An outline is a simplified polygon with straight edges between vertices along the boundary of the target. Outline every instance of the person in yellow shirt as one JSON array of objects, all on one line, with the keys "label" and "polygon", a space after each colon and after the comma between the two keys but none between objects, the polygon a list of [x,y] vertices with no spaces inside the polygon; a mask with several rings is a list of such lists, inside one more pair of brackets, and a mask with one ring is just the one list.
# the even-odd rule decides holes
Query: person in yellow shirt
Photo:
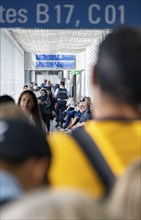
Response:
[{"label": "person in yellow shirt", "polygon": [[129,164],[141,156],[141,89],[140,85],[141,79],[141,34],[139,31],[129,27],[121,27],[108,34],[99,47],[98,57],[96,65],[94,66],[92,75],[93,89],[95,97],[95,104],[97,112],[94,120],[87,122],[84,128],[78,130],[72,133],[72,135],[65,135],[63,132],[55,133],[48,137],[48,141],[52,152],[52,161],[48,175],[52,187],[63,187],[74,188],[85,191],[94,197],[99,198],[103,197],[112,187],[117,176],[121,175]]}]

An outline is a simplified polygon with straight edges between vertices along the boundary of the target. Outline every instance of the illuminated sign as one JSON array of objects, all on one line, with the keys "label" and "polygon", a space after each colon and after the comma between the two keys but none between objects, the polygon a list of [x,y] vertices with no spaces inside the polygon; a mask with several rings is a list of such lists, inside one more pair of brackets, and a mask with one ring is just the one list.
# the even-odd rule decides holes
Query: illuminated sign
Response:
[{"label": "illuminated sign", "polygon": [[74,28],[72,29],[83,28],[91,29],[98,28],[112,28],[124,24],[141,27],[141,0],[62,0],[14,0],[0,0],[0,21],[1,27],[12,27],[35,28],[45,28],[49,29],[52,28],[60,29],[62,28],[67,29]]},{"label": "illuminated sign", "polygon": [[75,67],[75,63],[73,62],[36,62],[36,68],[40,68],[38,67],[42,68],[46,67],[44,68],[54,68],[57,69],[55,68],[64,69],[74,69]]},{"label": "illuminated sign", "polygon": [[77,70],[73,70],[71,71],[72,75],[78,75],[82,72],[78,70]]},{"label": "illuminated sign", "polygon": [[53,68],[57,69],[55,68],[64,69],[74,69],[76,65],[75,63],[76,57],[75,55],[67,55],[55,54],[57,55],[49,54],[36,54],[36,65],[35,63],[36,68]]},{"label": "illuminated sign", "polygon": [[76,58],[75,55],[60,55],[56,54],[58,55],[54,55],[50,54],[52,55],[48,54],[36,54],[36,60],[41,60],[48,61],[46,60],[50,61],[51,59],[51,61],[55,60],[58,61],[56,60],[62,61],[60,60],[67,61],[75,61]]}]

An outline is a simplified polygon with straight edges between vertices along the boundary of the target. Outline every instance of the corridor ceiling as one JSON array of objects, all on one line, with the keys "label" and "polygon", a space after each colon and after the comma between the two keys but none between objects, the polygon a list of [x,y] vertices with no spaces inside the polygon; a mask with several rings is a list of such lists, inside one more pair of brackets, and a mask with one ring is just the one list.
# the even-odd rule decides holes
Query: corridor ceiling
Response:
[{"label": "corridor ceiling", "polygon": [[108,31],[106,30],[95,30],[83,29],[79,30],[51,29],[9,29],[10,32],[15,39],[25,52],[38,53],[46,53],[50,54],[65,53],[70,53],[68,54],[75,53],[79,53],[83,51],[94,42]]}]

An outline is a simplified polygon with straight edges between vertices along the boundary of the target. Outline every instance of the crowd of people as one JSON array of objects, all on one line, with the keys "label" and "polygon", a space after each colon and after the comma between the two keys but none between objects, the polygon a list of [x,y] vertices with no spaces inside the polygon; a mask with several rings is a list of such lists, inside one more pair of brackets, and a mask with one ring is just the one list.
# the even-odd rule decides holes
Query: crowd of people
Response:
[{"label": "crowd of people", "polygon": [[[24,90],[20,96],[19,100],[20,100],[24,93],[24,96],[29,96],[29,92],[30,93],[32,97],[31,96],[32,102],[36,103],[34,107],[37,110],[36,106],[39,105],[39,107],[41,118],[45,123],[47,127],[47,132],[50,133],[50,121],[54,119],[56,123],[55,127],[58,128],[65,129],[66,133],[76,129],[77,128],[84,125],[86,121],[90,120],[93,118],[92,111],[92,107],[91,98],[89,97],[82,97],[77,103],[74,99],[74,97],[69,96],[69,95],[66,88],[65,87],[65,82],[63,81],[60,82],[60,86],[59,84],[56,89],[51,84],[50,80],[44,80],[44,84],[43,82],[39,87],[37,83],[33,83],[29,86],[25,85],[23,89],[25,89]],[[39,118],[39,114],[36,116],[32,110],[32,117],[30,116],[33,123],[33,117],[35,120],[34,119],[36,125],[37,123],[36,117]],[[26,109],[29,111],[28,106]],[[36,98],[37,102],[34,101]],[[25,104],[26,106],[26,100],[25,102],[24,106]],[[43,124],[42,127],[44,126]],[[44,130],[45,132],[45,127]],[[19,105],[19,101],[18,102]]]},{"label": "crowd of people", "polygon": [[[24,88],[16,105],[13,99],[7,96],[0,96],[0,183],[1,187],[0,194],[1,216],[2,220],[19,219],[36,219],[40,220],[47,219],[95,219],[128,220],[130,219],[139,220],[141,216],[141,192],[140,188],[141,174],[141,93],[140,85],[141,79],[141,31],[128,27],[121,27],[108,34],[99,47],[97,62],[93,69],[92,75],[93,89],[95,96],[95,101],[96,115],[90,97],[85,97],[76,104],[73,97],[69,97],[63,81],[60,82],[60,86],[55,91],[49,83],[44,82],[41,86],[39,96],[34,92],[38,85],[33,85],[34,88]],[[65,131],[72,131],[67,134],[64,132],[55,132],[49,135],[50,127],[49,121],[55,116],[56,128],[60,127]],[[50,89],[46,89],[46,85],[50,85]]]}]

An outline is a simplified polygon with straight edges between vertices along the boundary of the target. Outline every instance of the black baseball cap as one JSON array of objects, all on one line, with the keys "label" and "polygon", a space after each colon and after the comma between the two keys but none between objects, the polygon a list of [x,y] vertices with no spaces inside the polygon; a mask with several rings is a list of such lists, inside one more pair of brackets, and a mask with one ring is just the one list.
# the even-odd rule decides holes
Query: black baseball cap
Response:
[{"label": "black baseball cap", "polygon": [[44,135],[40,129],[38,129],[29,124],[27,121],[19,119],[9,119],[5,120],[0,120],[0,160],[2,160],[8,163],[14,164],[18,164],[23,162],[30,158],[38,158],[45,157],[49,159],[50,161],[51,157],[51,152],[48,144]]}]

